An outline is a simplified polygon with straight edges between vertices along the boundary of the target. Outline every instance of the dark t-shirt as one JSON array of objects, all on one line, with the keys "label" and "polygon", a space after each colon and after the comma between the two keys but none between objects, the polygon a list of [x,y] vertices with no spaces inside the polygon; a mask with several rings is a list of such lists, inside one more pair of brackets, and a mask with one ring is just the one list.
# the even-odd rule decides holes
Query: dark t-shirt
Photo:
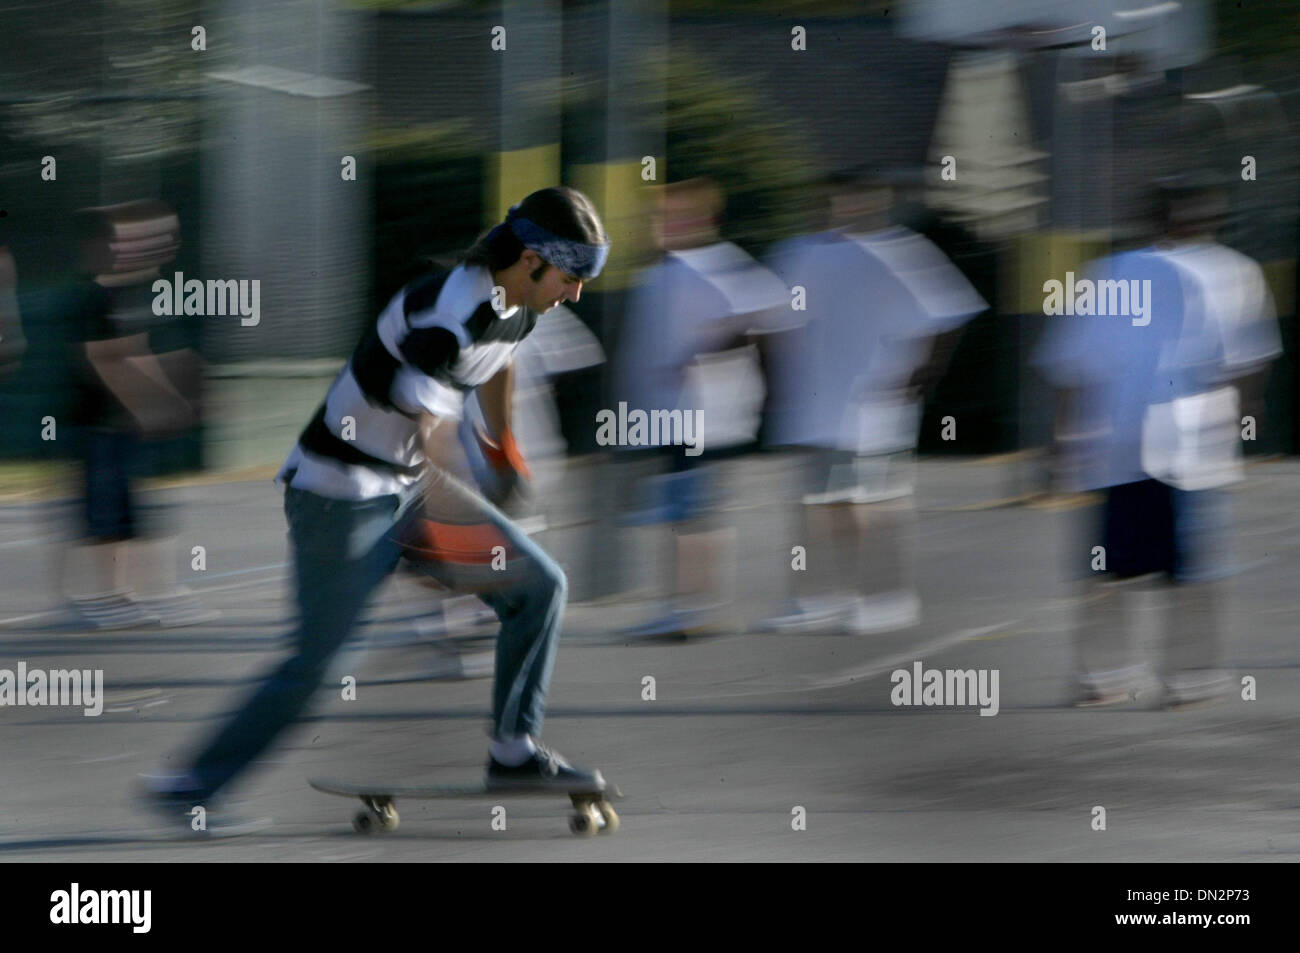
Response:
[{"label": "dark t-shirt", "polygon": [[71,290],[68,310],[69,342],[73,349],[73,398],[72,421],[75,425],[121,429],[134,429],[134,421],[126,409],[107,387],[87,358],[84,347],[87,343],[110,340],[148,332],[159,322],[151,310],[153,296],[147,283],[123,288],[107,288],[82,276]]}]

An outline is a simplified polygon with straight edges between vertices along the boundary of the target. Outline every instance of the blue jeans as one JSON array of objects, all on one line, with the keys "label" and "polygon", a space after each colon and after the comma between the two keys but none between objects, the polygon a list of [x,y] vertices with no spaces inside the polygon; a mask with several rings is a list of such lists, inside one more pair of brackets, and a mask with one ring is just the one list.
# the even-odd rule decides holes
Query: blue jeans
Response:
[{"label": "blue jeans", "polygon": [[[232,716],[195,758],[191,771],[199,785],[198,799],[208,799],[241,771],[304,711],[328,671],[330,662],[355,629],[359,617],[375,590],[394,570],[403,552],[396,540],[405,521],[419,515],[417,501],[391,495],[364,501],[334,500],[289,487],[284,496],[293,552],[299,623],[293,635],[293,654],[271,671],[238,713]],[[502,624],[497,644],[493,708],[494,725],[497,735],[540,734],[567,592],[563,570],[534,542],[497,509],[460,486],[458,496],[507,537],[516,556],[501,588],[479,597],[495,611]]]}]

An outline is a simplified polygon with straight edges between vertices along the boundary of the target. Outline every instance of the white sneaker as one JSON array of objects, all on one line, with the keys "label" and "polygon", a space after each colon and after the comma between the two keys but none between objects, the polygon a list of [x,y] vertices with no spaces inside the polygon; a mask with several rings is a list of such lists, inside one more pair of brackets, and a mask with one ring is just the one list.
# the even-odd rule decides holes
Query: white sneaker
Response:
[{"label": "white sneaker", "polygon": [[157,623],[164,628],[183,627],[214,621],[221,618],[221,611],[205,608],[190,591],[182,586],[171,592],[157,596],[142,598],[141,603],[145,611],[156,619]]},{"label": "white sneaker", "polygon": [[97,630],[110,630],[147,627],[157,625],[159,620],[129,588],[108,592],[71,598],[69,608],[69,624]]},{"label": "white sneaker", "polygon": [[758,626],[759,631],[777,633],[815,633],[835,630],[854,608],[855,600],[851,597],[839,595],[829,595],[788,600],[785,612],[765,619]]},{"label": "white sneaker", "polygon": [[1165,680],[1164,706],[1169,709],[1178,709],[1213,705],[1225,700],[1232,691],[1233,683],[1227,675],[1216,671],[1198,671],[1196,672],[1178,672],[1171,675]]},{"label": "white sneaker", "polygon": [[912,591],[895,591],[857,598],[847,614],[845,626],[850,633],[857,635],[876,634],[910,628],[920,623],[921,603],[918,595]]},{"label": "white sneaker", "polygon": [[1135,665],[1111,671],[1082,673],[1077,677],[1077,693],[1074,703],[1075,707],[1084,708],[1110,707],[1135,702],[1142,695],[1146,694],[1152,683],[1150,674],[1143,666]]}]

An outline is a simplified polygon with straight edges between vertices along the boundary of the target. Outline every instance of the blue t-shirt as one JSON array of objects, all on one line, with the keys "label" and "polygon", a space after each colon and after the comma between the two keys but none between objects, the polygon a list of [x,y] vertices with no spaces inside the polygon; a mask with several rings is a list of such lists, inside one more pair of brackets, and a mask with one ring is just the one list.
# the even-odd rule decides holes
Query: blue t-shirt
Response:
[{"label": "blue t-shirt", "polygon": [[806,323],[787,337],[771,358],[774,385],[772,439],[775,443],[835,448],[867,452],[915,446],[919,407],[902,390],[913,373],[927,360],[931,337],[960,326],[988,307],[957,268],[928,239],[905,228],[895,227],[869,234],[830,232],[782,244],[773,251],[773,268],[790,286],[804,289]]}]

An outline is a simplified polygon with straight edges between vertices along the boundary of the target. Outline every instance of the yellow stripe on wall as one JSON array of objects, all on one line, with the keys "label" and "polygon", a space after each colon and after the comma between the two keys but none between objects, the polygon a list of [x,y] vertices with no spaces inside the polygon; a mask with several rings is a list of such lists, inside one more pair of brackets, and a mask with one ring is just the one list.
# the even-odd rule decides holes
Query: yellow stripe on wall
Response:
[{"label": "yellow stripe on wall", "polygon": [[656,182],[644,182],[641,177],[642,165],[639,159],[572,166],[573,187],[585,193],[595,204],[612,244],[608,264],[597,280],[596,290],[620,290],[628,287],[637,271],[646,265],[651,256],[650,213]]},{"label": "yellow stripe on wall", "polygon": [[1033,233],[1021,236],[1009,248],[1004,262],[1006,282],[1003,286],[1010,291],[1013,300],[1004,307],[1004,312],[1022,314],[1041,313],[1045,296],[1042,284],[1051,279],[1064,280],[1067,271],[1074,271],[1077,276],[1086,262],[1111,253],[1110,235],[1102,231],[1054,231]]},{"label": "yellow stripe on wall", "polygon": [[1281,260],[1265,263],[1261,266],[1274,301],[1277,315],[1294,314],[1295,292],[1295,260]]},{"label": "yellow stripe on wall", "polygon": [[535,191],[560,184],[560,147],[557,142],[522,149],[497,152],[491,155],[489,173],[487,178],[486,227],[497,224],[504,218],[510,207]]}]

